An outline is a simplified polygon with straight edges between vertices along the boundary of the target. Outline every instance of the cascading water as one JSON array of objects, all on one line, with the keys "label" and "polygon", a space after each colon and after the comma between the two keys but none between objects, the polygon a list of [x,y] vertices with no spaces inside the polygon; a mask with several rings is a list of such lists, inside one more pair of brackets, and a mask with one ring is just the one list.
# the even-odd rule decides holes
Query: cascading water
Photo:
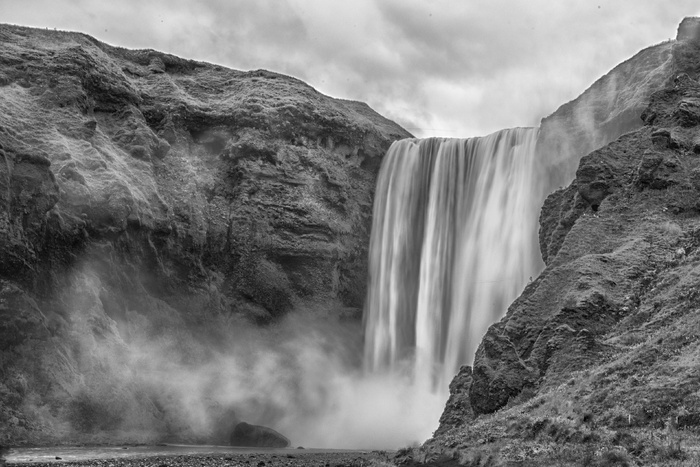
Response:
[{"label": "cascading water", "polygon": [[460,365],[469,363],[486,329],[501,316],[527,283],[542,267],[537,240],[537,224],[542,192],[535,187],[535,147],[537,129],[506,129],[481,138],[459,139],[409,139],[395,142],[386,155],[379,175],[375,199],[370,251],[370,281],[365,316],[365,364],[369,371],[411,371],[414,384],[444,393]]}]

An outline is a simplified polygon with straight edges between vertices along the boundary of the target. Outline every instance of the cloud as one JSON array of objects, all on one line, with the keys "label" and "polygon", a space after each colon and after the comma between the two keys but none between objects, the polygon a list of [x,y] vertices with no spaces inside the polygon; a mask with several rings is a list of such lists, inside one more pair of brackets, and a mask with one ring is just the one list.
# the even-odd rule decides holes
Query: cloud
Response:
[{"label": "cloud", "polygon": [[643,48],[675,36],[677,25],[684,16],[700,14],[695,1],[571,0],[567,2],[499,0],[437,0],[417,1],[395,0],[316,0],[199,1],[171,0],[109,2],[84,0],[70,1],[29,0],[2,5],[4,22],[83,31],[109,43],[126,47],[153,48],[189,58],[213,62],[239,69],[265,68],[299,77],[326,94],[368,102],[373,108],[404,125],[416,135],[472,136],[489,133],[505,127],[533,125],[560,105],[576,97],[605,72]]}]

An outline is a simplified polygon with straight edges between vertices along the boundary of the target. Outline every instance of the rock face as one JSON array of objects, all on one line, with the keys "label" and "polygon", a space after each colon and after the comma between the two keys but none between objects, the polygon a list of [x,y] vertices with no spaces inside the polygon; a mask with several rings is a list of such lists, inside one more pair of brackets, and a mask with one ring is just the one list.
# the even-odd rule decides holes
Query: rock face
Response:
[{"label": "rock face", "polygon": [[245,422],[241,422],[236,425],[230,436],[230,445],[240,447],[260,447],[281,448],[288,447],[290,443],[289,439],[272,429],[264,426],[256,425],[252,425]]},{"label": "rock face", "polygon": [[[619,303],[611,303],[614,293],[632,294],[631,290],[619,285],[627,282],[624,276],[625,269],[644,270],[638,250],[628,248],[617,251],[623,243],[622,236],[624,222],[619,221],[617,226],[599,224],[601,204],[612,194],[632,189],[628,197],[653,190],[661,190],[665,196],[673,188],[688,187],[688,173],[693,170],[677,157],[669,157],[668,151],[694,156],[694,128],[698,123],[694,93],[698,73],[691,77],[683,73],[672,80],[671,89],[655,92],[640,119],[647,126],[622,136],[614,142],[584,157],[581,161],[573,184],[552,194],[546,201],[541,214],[540,243],[547,268],[510,308],[506,317],[489,330],[476,355],[470,396],[475,413],[490,413],[502,407],[525,388],[537,383],[546,373],[555,350],[563,345],[569,352],[576,350],[576,361],[585,362],[590,349],[585,346],[596,341],[589,336],[604,332],[617,321],[625,301],[618,297]],[[698,42],[677,42],[675,53],[680,56],[698,50]],[[583,215],[591,216],[586,234],[574,235],[583,223]],[[685,64],[685,60],[679,57],[675,67]],[[605,254],[607,258],[595,258],[595,254]],[[576,278],[584,271],[585,280]],[[683,66],[690,72],[693,67]]]},{"label": "rock face", "polygon": [[684,66],[678,53],[671,54],[677,41],[670,41],[646,48],[613,69],[594,83],[576,99],[561,106],[551,115],[542,120],[537,145],[538,158],[548,178],[547,187],[560,187],[568,185],[574,177],[580,159],[587,154],[613,141],[623,134],[642,127],[641,115],[647,105],[651,94],[666,85],[678,68]]},{"label": "rock face", "polygon": [[[476,354],[470,379],[460,371],[436,436],[417,451],[404,453],[405,459],[424,462],[450,460],[467,464],[494,455],[503,463],[527,459],[535,465],[571,465],[590,451],[591,466],[604,459],[606,450],[622,449],[626,460],[648,465],[670,456],[668,448],[656,441],[662,433],[690,427],[700,409],[695,356],[700,350],[698,297],[700,212],[698,175],[700,171],[697,146],[700,139],[699,86],[700,41],[686,40],[673,43],[674,76],[652,94],[642,115],[643,128],[627,133],[582,158],[572,184],[551,194],[542,208],[540,239],[546,269],[509,308],[505,317],[489,329]],[[455,395],[470,401],[469,407],[454,403]]]},{"label": "rock face", "polygon": [[[0,388],[0,442],[21,442],[117,426],[124,415],[118,405],[95,411],[90,375],[108,373],[105,350],[121,356],[137,336],[151,343],[165,335],[182,345],[192,339],[226,340],[218,332],[233,322],[273,323],[296,309],[331,317],[359,317],[365,293],[367,251],[374,184],[381,158],[392,141],[411,135],[362,103],[329,98],[297,79],[262,70],[243,72],[147,50],[129,50],[113,47],[82,34],[0,25],[0,348],[3,370]],[[75,401],[78,415],[89,412],[95,417],[52,416],[67,399]],[[161,409],[146,402],[148,417],[163,418]],[[59,420],[83,419],[68,427]]]},{"label": "rock face", "polygon": [[472,371],[470,366],[462,366],[459,372],[452,381],[450,385],[450,395],[443,413],[440,419],[440,424],[435,434],[437,436],[452,429],[463,425],[473,418],[473,412],[471,408],[471,403],[469,399],[469,390],[472,384]]},{"label": "rock face", "polygon": [[677,40],[689,41],[696,40],[700,39],[700,18],[694,17],[689,17],[683,19],[678,28],[677,35]]}]

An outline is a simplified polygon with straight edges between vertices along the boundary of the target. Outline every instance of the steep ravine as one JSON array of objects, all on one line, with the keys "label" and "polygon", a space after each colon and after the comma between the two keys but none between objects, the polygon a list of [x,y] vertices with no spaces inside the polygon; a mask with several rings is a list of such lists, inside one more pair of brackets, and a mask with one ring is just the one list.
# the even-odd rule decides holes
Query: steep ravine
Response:
[{"label": "steep ravine", "polygon": [[[216,413],[204,421],[185,413],[177,394],[166,394],[158,381],[144,381],[134,368],[163,369],[162,354],[181,365],[201,369],[233,345],[242,343],[257,325],[274,327],[291,314],[305,314],[321,320],[358,322],[365,295],[369,230],[375,180],[381,158],[392,141],[411,135],[362,103],[329,98],[297,79],[262,70],[243,72],[148,50],[129,50],[113,47],[82,34],[0,25],[0,350],[0,444],[36,442],[146,440],[207,440],[217,428],[211,420],[235,418],[208,384],[204,410]],[[266,421],[275,420],[277,408],[255,400]],[[165,369],[160,378],[175,377]],[[272,338],[269,347],[285,340]]]},{"label": "steep ravine", "polygon": [[405,463],[486,465],[665,465],[694,455],[700,420],[697,355],[700,351],[700,307],[698,303],[700,280],[700,72],[700,20],[683,21],[697,33],[685,36],[682,29],[672,51],[674,73],[650,97],[640,119],[643,126],[582,157],[573,183],[548,196],[540,216],[540,242],[546,267],[509,308],[505,317],[489,329],[476,354],[473,367],[464,367],[451,386],[451,394],[435,436],[418,449],[404,451],[399,459]]}]

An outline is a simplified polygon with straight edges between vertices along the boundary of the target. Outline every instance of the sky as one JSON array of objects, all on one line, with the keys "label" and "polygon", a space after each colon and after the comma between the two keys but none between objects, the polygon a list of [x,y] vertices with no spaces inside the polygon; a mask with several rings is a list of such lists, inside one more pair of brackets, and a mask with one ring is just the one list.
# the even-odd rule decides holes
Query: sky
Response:
[{"label": "sky", "polygon": [[261,0],[0,0],[0,22],[84,32],[110,44],[131,48],[148,48],[241,70],[266,69],[300,78],[326,95],[365,102],[418,137],[437,136],[468,137],[488,134],[503,128],[538,125],[540,120],[564,103],[578,96],[599,77],[643,48],[675,37],[678,24],[684,16],[700,16],[698,0]]}]

